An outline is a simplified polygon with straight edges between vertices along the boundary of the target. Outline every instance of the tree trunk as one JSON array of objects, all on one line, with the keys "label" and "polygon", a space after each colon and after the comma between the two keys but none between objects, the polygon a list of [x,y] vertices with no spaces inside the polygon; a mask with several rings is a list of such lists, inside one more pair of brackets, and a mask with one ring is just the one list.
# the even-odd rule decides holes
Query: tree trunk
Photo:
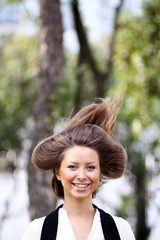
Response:
[{"label": "tree trunk", "polygon": [[[59,83],[62,66],[62,24],[60,8],[60,4],[59,0],[41,0],[40,3],[41,11],[42,27],[41,32],[40,61],[40,69],[37,84],[36,97],[33,111],[34,115],[35,126],[33,131],[32,142],[32,150],[39,141],[45,137],[52,134],[52,130],[54,122],[50,125],[51,119],[51,110],[50,97]],[[36,170],[34,168],[29,160],[28,169],[29,173],[28,180],[30,203],[30,213],[32,219],[45,215],[54,209],[56,205],[56,201],[52,193],[50,185],[50,173],[43,173]]]},{"label": "tree trunk", "polygon": [[[120,0],[118,5],[115,10],[115,14],[113,24],[113,30],[109,46],[108,47],[108,55],[106,63],[106,67],[104,71],[100,70],[98,66],[95,58],[92,52],[89,41],[88,40],[87,33],[83,24],[82,18],[79,9],[79,4],[78,0],[72,0],[71,2],[71,6],[73,14],[75,29],[78,39],[80,48],[79,53],[79,55],[81,58],[80,64],[85,63],[87,63],[89,67],[93,74],[93,78],[95,86],[95,97],[104,97],[105,93],[105,89],[110,86],[110,77],[112,72],[113,64],[114,44],[115,46],[116,35],[119,29],[118,20],[119,15],[124,2],[124,0]],[[79,78],[77,78],[78,83],[78,87],[80,86],[79,82],[80,84]],[[82,78],[84,76],[81,76],[81,82],[83,81]],[[79,103],[80,101],[81,100],[79,96]],[[77,93],[78,91],[77,89],[76,95]],[[77,99],[77,95],[76,96],[76,100]]]},{"label": "tree trunk", "polygon": [[[72,114],[74,115],[80,110],[82,101],[83,92],[84,88],[83,73],[81,71],[77,71],[76,74],[77,85],[76,88],[75,92],[74,105],[74,109]],[[83,59],[82,62],[80,58],[77,65],[77,68],[80,68],[83,63]]]},{"label": "tree trunk", "polygon": [[145,167],[143,168],[138,167],[136,173],[135,171],[136,179],[136,204],[137,216],[136,233],[136,239],[139,240],[147,240],[150,232],[150,228],[147,226],[146,219],[146,210],[147,206],[146,199],[147,195],[146,184],[146,171]]},{"label": "tree trunk", "polygon": [[[73,14],[75,30],[78,38],[80,48],[79,53],[78,66],[80,67],[82,64],[87,63],[90,68],[93,74],[93,78],[94,78],[96,84],[95,91],[95,97],[102,97],[102,95],[98,95],[99,93],[103,93],[102,92],[100,89],[100,88],[103,84],[104,80],[103,74],[98,68],[97,63],[93,55],[88,39],[87,33],[83,24],[82,18],[79,9],[79,4],[78,0],[72,0],[71,2],[71,6]],[[75,101],[75,112],[77,112],[81,106],[82,96],[83,87],[81,85],[83,82],[83,73],[79,74],[79,72],[76,77],[77,77],[77,89],[75,97],[76,100]],[[97,91],[97,81],[98,83],[98,94]],[[103,86],[102,89],[104,89]],[[78,102],[78,105],[76,105],[77,104]]]}]

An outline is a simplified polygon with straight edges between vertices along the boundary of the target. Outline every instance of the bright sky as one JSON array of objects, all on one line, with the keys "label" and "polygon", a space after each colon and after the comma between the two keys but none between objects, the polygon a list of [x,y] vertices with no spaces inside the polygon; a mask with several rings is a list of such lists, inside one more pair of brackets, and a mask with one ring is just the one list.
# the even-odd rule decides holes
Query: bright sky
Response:
[{"label": "bright sky", "polygon": [[[103,36],[108,33],[112,30],[112,23],[114,15],[114,10],[120,0],[79,0],[79,4],[82,17],[85,26],[88,30],[88,34],[91,41],[97,41]],[[70,49],[72,51],[76,51],[78,48],[78,44],[76,35],[75,35],[73,22],[70,5],[70,0],[61,0],[61,7],[63,20],[64,32],[64,43],[65,47]],[[145,0],[124,0],[124,9],[131,11],[134,14],[141,14],[141,9],[142,1],[147,1]],[[29,10],[27,11],[36,16],[38,16],[39,10],[38,5],[40,0],[24,0],[21,8],[23,11],[23,6]],[[27,20],[26,16],[25,27],[24,26],[24,21],[20,24],[18,29],[19,33],[23,33],[24,31],[30,33],[35,32],[35,27],[33,26],[33,22]],[[20,8],[15,8],[15,11],[11,11],[11,15],[6,15],[11,17],[13,22],[15,18],[18,20],[18,16],[20,16]],[[11,30],[13,30],[13,25],[11,25]],[[3,27],[6,29],[6,23]]]},{"label": "bright sky", "polygon": [[[111,31],[112,29],[112,22],[114,15],[114,9],[117,5],[119,2],[119,0],[80,0],[80,8],[81,12],[84,22],[85,26],[87,26],[89,35],[89,38],[93,41],[95,41],[99,39],[105,34]],[[69,49],[75,51],[78,47],[78,45],[74,29],[71,13],[70,11],[69,0],[63,0],[62,2],[63,22],[65,31],[64,34],[64,40],[65,46],[71,48]],[[144,0],[125,0],[124,9],[131,11],[134,14],[141,14],[141,9],[142,1]]]}]

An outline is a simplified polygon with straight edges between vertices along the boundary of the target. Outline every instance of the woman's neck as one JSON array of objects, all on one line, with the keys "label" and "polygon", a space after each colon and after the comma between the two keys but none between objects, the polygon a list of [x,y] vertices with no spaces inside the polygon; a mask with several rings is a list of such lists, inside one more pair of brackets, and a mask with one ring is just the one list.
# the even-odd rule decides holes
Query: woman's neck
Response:
[{"label": "woman's neck", "polygon": [[79,200],[71,201],[67,201],[67,199],[65,199],[64,202],[63,207],[67,212],[70,215],[79,216],[79,215],[83,216],[81,215],[86,215],[86,214],[95,212],[95,211],[92,204],[92,199],[90,200],[87,199],[86,202],[84,199],[83,201]]}]

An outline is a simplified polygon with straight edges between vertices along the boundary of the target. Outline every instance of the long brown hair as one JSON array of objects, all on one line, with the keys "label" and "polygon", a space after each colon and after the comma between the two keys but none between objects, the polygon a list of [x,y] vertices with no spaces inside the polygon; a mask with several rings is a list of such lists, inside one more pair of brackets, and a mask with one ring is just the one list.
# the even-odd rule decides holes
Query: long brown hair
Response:
[{"label": "long brown hair", "polygon": [[56,178],[55,173],[55,169],[59,169],[62,160],[67,149],[77,145],[89,147],[97,151],[99,156],[101,172],[101,179],[115,178],[119,178],[124,172],[125,167],[127,160],[127,155],[125,150],[115,137],[113,137],[112,132],[115,124],[117,112],[119,104],[119,100],[115,99],[111,104],[109,97],[105,99],[101,99],[100,102],[92,104],[83,108],[70,120],[68,124],[63,131],[56,135],[51,136],[41,141],[36,147],[33,152],[32,159],[35,166],[42,170],[48,170],[52,169],[53,173],[51,182],[53,191],[57,197],[62,198],[64,197],[63,187],[60,181]]}]

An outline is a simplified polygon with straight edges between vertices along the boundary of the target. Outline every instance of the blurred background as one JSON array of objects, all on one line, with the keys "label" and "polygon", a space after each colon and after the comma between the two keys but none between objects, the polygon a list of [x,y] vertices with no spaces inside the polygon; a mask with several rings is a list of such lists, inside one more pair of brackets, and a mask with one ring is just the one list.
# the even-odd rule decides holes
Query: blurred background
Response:
[{"label": "blurred background", "polygon": [[60,202],[55,199],[50,188],[50,172],[42,173],[34,169],[31,163],[31,154],[34,147],[39,141],[45,137],[61,130],[66,120],[71,114],[75,114],[81,107],[93,102],[95,98],[108,96],[112,98],[116,95],[122,95],[122,107],[118,115],[117,124],[114,130],[114,134],[127,150],[128,154],[128,163],[125,175],[121,179],[108,181],[99,191],[94,201],[97,205],[112,214],[121,216],[128,220],[135,234],[137,240],[158,240],[160,235],[160,98],[160,0],[40,0],[0,0],[0,7],[0,187],[1,191],[0,198],[0,240],[16,240],[20,239],[28,223],[33,219],[47,214],[55,208]]}]

